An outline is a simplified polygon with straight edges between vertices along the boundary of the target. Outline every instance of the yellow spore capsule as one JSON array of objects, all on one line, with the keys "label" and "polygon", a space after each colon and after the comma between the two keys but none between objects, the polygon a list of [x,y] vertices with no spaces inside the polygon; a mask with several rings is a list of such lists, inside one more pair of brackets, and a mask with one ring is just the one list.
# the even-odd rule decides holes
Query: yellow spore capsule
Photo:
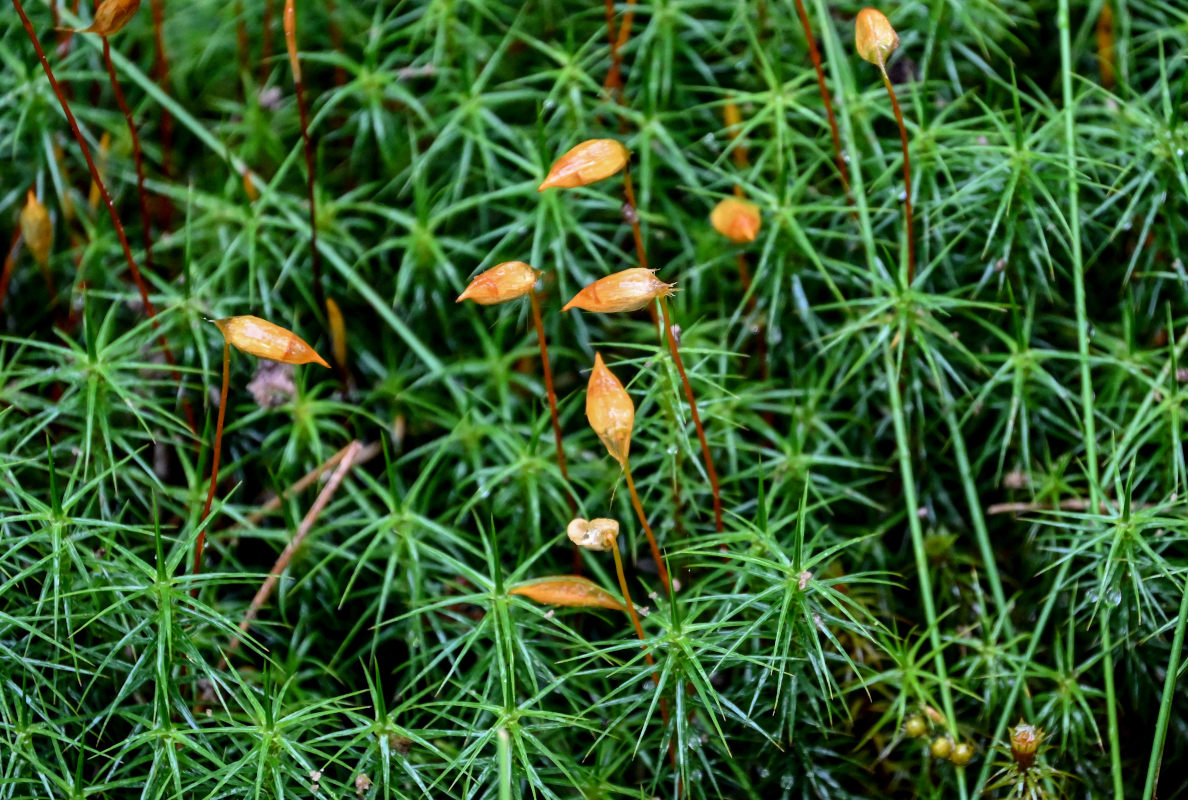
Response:
[{"label": "yellow spore capsule", "polygon": [[906,735],[915,738],[924,737],[928,731],[928,724],[921,715],[915,714],[908,718],[904,723],[904,731]]},{"label": "yellow spore capsule", "polygon": [[948,760],[956,766],[965,766],[969,764],[973,757],[975,752],[973,745],[966,742],[961,742],[954,746]]},{"label": "yellow spore capsule", "polygon": [[861,10],[855,19],[855,45],[859,56],[865,60],[882,68],[885,66],[887,56],[899,46],[899,37],[886,16],[880,11],[869,7]]},{"label": "yellow spore capsule", "polygon": [[947,735],[942,735],[933,739],[930,745],[930,751],[933,757],[940,759],[948,759],[953,750],[954,746],[953,740]]},{"label": "yellow spore capsule", "polygon": [[316,363],[329,368],[329,364],[301,338],[287,329],[255,316],[245,315],[213,320],[222,332],[227,342],[245,353],[284,363],[298,365],[308,363]]}]

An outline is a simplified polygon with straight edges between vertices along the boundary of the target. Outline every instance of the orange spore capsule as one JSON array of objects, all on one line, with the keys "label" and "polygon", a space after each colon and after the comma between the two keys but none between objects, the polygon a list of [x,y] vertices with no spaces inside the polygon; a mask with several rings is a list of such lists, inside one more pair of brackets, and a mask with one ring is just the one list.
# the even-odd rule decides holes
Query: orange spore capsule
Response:
[{"label": "orange spore capsule", "polygon": [[285,0],[282,18],[288,56],[294,78],[298,83],[301,79],[301,73],[296,38],[296,17],[294,0]]},{"label": "orange spore capsule", "polygon": [[118,32],[129,22],[139,9],[140,0],[103,0],[96,11],[92,24],[86,28],[80,29],[61,29],[72,31],[76,33],[93,33],[108,37]]},{"label": "orange spore capsule", "polygon": [[227,342],[245,353],[284,363],[298,365],[308,363],[316,363],[329,368],[329,364],[301,338],[287,329],[255,316],[243,315],[213,321],[222,332]]},{"label": "orange spore capsule", "polygon": [[623,144],[614,139],[596,139],[583,142],[571,149],[555,162],[543,182],[538,186],[538,192],[549,188],[574,188],[588,185],[616,174],[626,166],[629,158],[629,153]]},{"label": "orange spore capsule", "polygon": [[522,584],[509,590],[509,594],[522,595],[542,604],[587,608],[605,608],[621,611],[625,610],[625,606],[612,595],[593,582],[583,577],[573,575],[548,577]]},{"label": "orange spore capsule", "polygon": [[22,235],[26,243],[37,262],[43,267],[47,267],[52,245],[53,230],[48,211],[45,206],[37,198],[34,192],[31,188],[27,195],[27,201],[20,213],[20,226]]},{"label": "orange spore capsule", "polygon": [[595,362],[588,384],[586,410],[588,421],[612,457],[626,468],[634,420],[634,405],[620,381],[605,365],[597,352]]},{"label": "orange spore capsule", "polygon": [[608,313],[634,311],[643,308],[659,297],[669,296],[674,293],[675,284],[665,283],[654,277],[654,270],[639,268],[629,268],[598,280],[585,287],[563,307],[562,311],[576,308],[591,312]]},{"label": "orange spore capsule", "polygon": [[341,367],[346,367],[348,354],[347,336],[344,319],[341,310],[334,299],[327,297],[326,302],[327,317],[331,334],[332,346],[332,351],[337,363]]},{"label": "orange spore capsule", "polygon": [[482,305],[498,304],[522,297],[531,292],[540,273],[524,262],[512,261],[502,263],[477,275],[455,302],[461,302],[468,299]]},{"label": "orange spore capsule", "polygon": [[863,8],[855,19],[855,43],[856,49],[861,58],[881,68],[885,66],[887,56],[899,46],[899,37],[884,14],[873,8]]},{"label": "orange spore capsule", "polygon": [[1019,724],[1010,730],[1010,745],[1011,755],[1016,764],[1022,769],[1028,769],[1035,764],[1036,755],[1045,733],[1035,725],[1024,723],[1021,719]]},{"label": "orange spore capsule", "polygon": [[714,229],[735,243],[745,243],[754,241],[759,233],[761,223],[759,209],[755,204],[735,198],[725,198],[716,205],[711,214],[710,220]]}]

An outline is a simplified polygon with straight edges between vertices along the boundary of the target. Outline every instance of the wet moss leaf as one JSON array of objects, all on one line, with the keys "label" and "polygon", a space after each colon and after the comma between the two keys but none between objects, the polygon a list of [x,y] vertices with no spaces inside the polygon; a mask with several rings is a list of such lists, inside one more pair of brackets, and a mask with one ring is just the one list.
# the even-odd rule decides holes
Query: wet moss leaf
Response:
[{"label": "wet moss leaf", "polygon": [[316,363],[329,368],[329,364],[301,338],[287,329],[255,316],[245,315],[214,320],[229,344],[246,353],[284,363],[295,364]]},{"label": "wet moss leaf", "polygon": [[611,594],[588,579],[578,576],[568,576],[551,576],[521,584],[509,590],[510,594],[521,595],[541,604],[588,608],[605,608],[625,612],[625,606]]}]

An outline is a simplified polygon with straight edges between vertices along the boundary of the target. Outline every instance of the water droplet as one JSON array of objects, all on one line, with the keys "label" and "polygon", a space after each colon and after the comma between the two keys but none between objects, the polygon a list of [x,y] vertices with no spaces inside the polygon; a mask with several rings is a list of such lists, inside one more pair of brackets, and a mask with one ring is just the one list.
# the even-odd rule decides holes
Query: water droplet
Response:
[{"label": "water droplet", "polygon": [[674,456],[678,454],[679,450],[678,446],[676,444],[672,444],[667,447],[666,452],[670,455]]},{"label": "water droplet", "polygon": [[782,788],[787,790],[793,788],[795,781],[794,775],[787,773],[780,777],[780,784]]},{"label": "water droplet", "polygon": [[757,770],[758,777],[761,779],[767,779],[770,775],[770,770],[765,767],[760,766]]},{"label": "water droplet", "polygon": [[904,202],[906,198],[906,193],[903,189],[898,193],[897,198],[899,202]]},{"label": "water droplet", "polygon": [[1099,595],[1096,589],[1091,589],[1086,592],[1086,600],[1088,603],[1095,604],[1098,602]]},{"label": "water droplet", "polygon": [[1122,593],[1120,589],[1114,588],[1109,591],[1106,598],[1110,605],[1115,606],[1119,606],[1122,599]]}]

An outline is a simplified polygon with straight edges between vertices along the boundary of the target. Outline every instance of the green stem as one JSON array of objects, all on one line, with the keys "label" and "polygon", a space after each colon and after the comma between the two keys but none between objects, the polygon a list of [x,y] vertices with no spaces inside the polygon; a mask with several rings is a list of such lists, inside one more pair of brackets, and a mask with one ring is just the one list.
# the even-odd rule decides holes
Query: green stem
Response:
[{"label": "green stem", "polygon": [[[1081,389],[1082,422],[1086,464],[1088,472],[1090,505],[1093,514],[1100,514],[1100,488],[1094,410],[1094,401],[1089,351],[1089,322],[1087,312],[1079,212],[1079,186],[1076,165],[1076,144],[1072,77],[1069,0],[1060,0],[1058,8],[1058,24],[1060,40],[1062,97],[1064,116],[1064,131],[1071,253]],[[1112,778],[1115,797],[1119,800],[1124,796],[1114,673],[1113,647],[1108,613],[1102,615],[1099,625],[1103,653],[1102,665]],[[1100,553],[1100,542],[1094,549]]]},{"label": "green stem", "polygon": [[1170,654],[1169,655],[1163,691],[1154,734],[1154,738],[1142,800],[1153,800],[1161,764],[1162,755],[1166,737],[1185,637],[1185,631],[1188,626],[1188,580],[1186,580],[1183,592]]},{"label": "green stem", "polygon": [[537,334],[542,363],[542,368],[554,435],[559,468],[566,485],[566,495],[572,517],[577,515],[576,501],[570,487],[561,429],[557,407],[556,395],[538,298],[534,289],[529,294],[534,326]]},{"label": "green stem", "polygon": [[[948,730],[956,738],[955,715],[934,602],[928,561],[920,517],[905,414],[900,387],[900,372],[894,361],[891,344],[884,345],[884,370],[892,416],[908,523],[911,535],[921,601],[923,605],[930,642],[934,652],[934,666],[939,684]],[[965,798],[965,785],[961,782],[961,796]]]}]

